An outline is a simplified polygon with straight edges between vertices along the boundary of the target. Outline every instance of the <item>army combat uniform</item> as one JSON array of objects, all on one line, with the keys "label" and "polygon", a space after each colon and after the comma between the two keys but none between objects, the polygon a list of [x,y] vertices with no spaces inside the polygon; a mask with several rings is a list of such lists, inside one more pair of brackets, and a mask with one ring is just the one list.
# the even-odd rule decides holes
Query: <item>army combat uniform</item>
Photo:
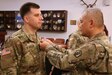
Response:
[{"label": "army combat uniform", "polygon": [[68,38],[68,45],[67,43],[68,47],[68,48],[73,49],[75,49],[79,47],[88,41],[88,37],[82,36],[81,32],[78,30],[77,31],[69,35],[71,36]]},{"label": "army combat uniform", "polygon": [[[45,48],[48,50],[47,55],[47,56],[52,64],[56,67],[61,69],[71,71],[71,74],[69,75],[112,75],[112,73],[109,71],[112,71],[111,67],[108,60],[109,55],[108,50],[110,50],[110,43],[109,45],[107,37],[104,32],[103,32],[99,34],[98,34],[94,37],[92,38],[86,43],[80,47],[74,50],[67,50],[64,52],[60,51],[57,46],[58,45],[52,44],[54,45],[49,45]],[[108,74],[109,73],[111,74]]]},{"label": "army combat uniform", "polygon": [[[69,49],[76,50],[74,49],[78,48],[89,40],[89,38],[84,36],[83,37],[81,33],[78,29],[75,33],[74,31],[72,34],[71,33],[68,39],[67,48]],[[71,70],[70,72],[66,72],[62,74],[64,75],[70,75],[71,74]]]},{"label": "army combat uniform", "polygon": [[7,40],[6,41],[3,47],[4,49],[2,50],[1,65],[4,75],[43,75],[47,74],[45,72],[45,52],[44,52],[40,50],[38,45],[40,41],[39,37],[35,34],[36,35],[32,35],[25,32],[24,31],[22,28],[21,30],[20,30],[16,32]]}]

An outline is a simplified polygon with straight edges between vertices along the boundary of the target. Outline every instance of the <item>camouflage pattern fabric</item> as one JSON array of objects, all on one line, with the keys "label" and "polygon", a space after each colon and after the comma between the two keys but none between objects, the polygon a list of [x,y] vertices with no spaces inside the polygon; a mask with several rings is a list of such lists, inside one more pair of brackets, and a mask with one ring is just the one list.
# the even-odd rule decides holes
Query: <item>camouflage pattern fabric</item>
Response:
[{"label": "camouflage pattern fabric", "polygon": [[68,45],[67,43],[68,47],[68,48],[73,49],[75,49],[79,47],[88,41],[88,37],[82,36],[81,32],[78,30],[77,31],[69,35],[71,36],[68,38]]},{"label": "camouflage pattern fabric", "polygon": [[71,74],[69,75],[112,75],[112,73],[110,74],[108,74],[109,69],[110,71],[109,63],[108,63],[109,61],[107,60],[109,56],[108,54],[108,50],[110,50],[110,45],[111,44],[107,43],[108,39],[104,32],[101,33],[92,38],[86,43],[78,48],[74,49],[75,50],[68,49],[64,52],[60,51],[61,50],[57,48],[59,47],[53,47],[56,45],[51,46],[53,45],[46,46],[48,47],[46,49],[48,50],[47,55],[47,56],[52,64],[56,67],[61,69],[71,71]]},{"label": "camouflage pattern fabric", "polygon": [[[71,34],[70,35],[68,39],[68,41],[67,45],[68,49],[76,50],[74,49],[78,48],[89,40],[88,37],[82,36],[81,32],[78,30],[75,32],[74,32]],[[62,74],[64,75],[68,75],[71,74],[71,70],[70,72],[66,72]]]},{"label": "camouflage pattern fabric", "polygon": [[18,31],[13,34],[12,35],[11,37],[7,39],[3,47],[4,49],[2,50],[1,63],[1,67],[3,71],[2,70],[3,74],[4,75],[45,75],[45,52],[44,52],[40,50],[38,45],[40,41],[40,39],[37,35],[33,35],[23,32],[25,31],[21,29],[21,30]]}]

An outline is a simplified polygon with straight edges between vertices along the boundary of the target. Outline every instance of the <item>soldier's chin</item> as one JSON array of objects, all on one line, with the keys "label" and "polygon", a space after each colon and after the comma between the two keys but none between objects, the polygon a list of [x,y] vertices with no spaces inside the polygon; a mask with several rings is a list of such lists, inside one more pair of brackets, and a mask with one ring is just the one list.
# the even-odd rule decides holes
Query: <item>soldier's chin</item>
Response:
[{"label": "soldier's chin", "polygon": [[43,26],[38,26],[37,29],[41,29],[42,27]]}]

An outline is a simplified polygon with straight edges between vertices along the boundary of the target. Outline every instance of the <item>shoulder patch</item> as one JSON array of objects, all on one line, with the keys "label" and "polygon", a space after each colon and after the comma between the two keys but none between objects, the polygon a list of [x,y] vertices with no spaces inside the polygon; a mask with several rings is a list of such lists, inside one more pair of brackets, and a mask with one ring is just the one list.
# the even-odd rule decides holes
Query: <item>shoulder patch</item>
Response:
[{"label": "shoulder patch", "polygon": [[77,58],[81,56],[82,55],[82,51],[80,50],[76,50],[74,54],[75,57]]}]

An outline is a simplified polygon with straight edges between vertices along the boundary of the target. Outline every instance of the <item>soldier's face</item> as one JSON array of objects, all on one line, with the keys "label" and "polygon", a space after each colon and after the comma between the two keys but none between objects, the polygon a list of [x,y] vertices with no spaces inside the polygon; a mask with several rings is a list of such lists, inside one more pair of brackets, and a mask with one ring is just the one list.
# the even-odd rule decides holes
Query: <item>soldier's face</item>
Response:
[{"label": "soldier's face", "polygon": [[89,23],[90,25],[89,20],[86,13],[84,13],[80,19],[79,22],[78,26],[80,30],[82,33],[82,35],[87,36],[89,36],[89,29],[90,31],[89,27]]},{"label": "soldier's face", "polygon": [[42,18],[41,10],[36,8],[31,8],[29,13],[26,15],[27,19],[27,24],[31,26],[29,27],[32,27],[34,29],[40,29],[42,25],[43,21],[43,16]]}]

